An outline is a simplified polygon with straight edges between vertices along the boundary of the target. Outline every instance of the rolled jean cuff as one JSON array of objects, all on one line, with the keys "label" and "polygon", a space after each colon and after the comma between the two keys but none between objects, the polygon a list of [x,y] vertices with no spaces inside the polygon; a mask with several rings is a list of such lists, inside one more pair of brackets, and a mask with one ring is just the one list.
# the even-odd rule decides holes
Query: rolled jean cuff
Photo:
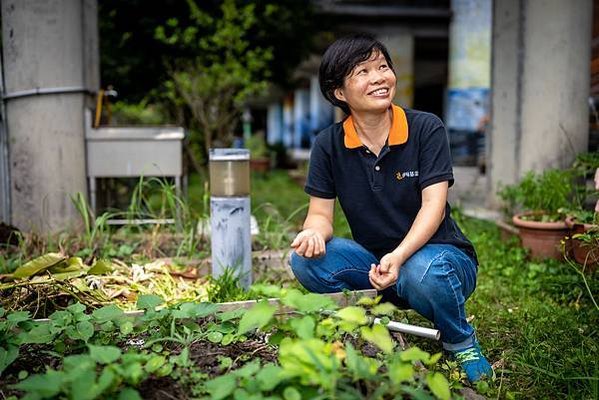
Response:
[{"label": "rolled jean cuff", "polygon": [[448,351],[457,351],[465,349],[471,347],[473,347],[475,342],[476,342],[476,335],[474,334],[468,338],[458,343],[447,343],[443,342],[443,348]]}]

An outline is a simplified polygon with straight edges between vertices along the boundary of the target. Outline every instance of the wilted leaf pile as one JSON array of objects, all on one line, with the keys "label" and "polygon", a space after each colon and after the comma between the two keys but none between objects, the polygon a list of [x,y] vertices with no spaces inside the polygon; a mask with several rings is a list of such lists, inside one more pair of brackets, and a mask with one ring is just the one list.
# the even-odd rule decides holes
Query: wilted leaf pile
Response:
[{"label": "wilted leaf pile", "polygon": [[[49,253],[19,266],[12,274],[1,276],[0,293],[2,306],[8,310],[27,310],[38,316],[46,316],[53,310],[63,308],[74,300],[91,307],[113,303],[126,310],[134,309],[138,296],[145,294],[157,294],[169,304],[185,301],[208,301],[207,293],[210,283],[205,279],[198,279],[194,272],[160,260],[144,264],[134,264],[128,265],[118,260],[98,259],[91,265],[86,265],[80,257],[70,257],[57,253]],[[192,278],[187,280],[186,275]]]}]

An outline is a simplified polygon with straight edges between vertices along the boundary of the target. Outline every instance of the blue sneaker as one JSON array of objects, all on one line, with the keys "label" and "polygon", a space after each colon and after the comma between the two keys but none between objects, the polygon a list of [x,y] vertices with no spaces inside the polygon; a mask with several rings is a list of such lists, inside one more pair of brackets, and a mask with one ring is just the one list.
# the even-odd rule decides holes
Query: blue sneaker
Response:
[{"label": "blue sneaker", "polygon": [[481,347],[477,341],[475,341],[473,346],[462,350],[452,351],[450,352],[453,358],[457,361],[471,383],[475,383],[485,377],[492,379],[495,379],[495,374],[491,366],[482,353]]}]

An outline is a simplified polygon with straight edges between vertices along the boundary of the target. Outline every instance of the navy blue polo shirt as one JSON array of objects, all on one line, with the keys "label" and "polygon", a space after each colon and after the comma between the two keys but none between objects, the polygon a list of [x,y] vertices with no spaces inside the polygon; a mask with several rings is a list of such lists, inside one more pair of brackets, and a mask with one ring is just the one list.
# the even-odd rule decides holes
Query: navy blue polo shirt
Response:
[{"label": "navy blue polo shirt", "polygon": [[[401,242],[409,230],[421,206],[423,188],[439,182],[448,181],[450,187],[454,181],[447,135],[442,121],[432,114],[393,106],[393,121],[387,142],[377,157],[362,144],[355,130],[351,115],[343,122],[332,125],[318,134],[311,150],[309,169],[305,190],[311,196],[328,199],[338,198],[352,232],[353,239],[379,258],[395,249]],[[453,245],[464,251],[476,260],[476,253],[470,241],[466,238],[450,215],[450,206],[446,203],[444,220],[428,243]]]}]

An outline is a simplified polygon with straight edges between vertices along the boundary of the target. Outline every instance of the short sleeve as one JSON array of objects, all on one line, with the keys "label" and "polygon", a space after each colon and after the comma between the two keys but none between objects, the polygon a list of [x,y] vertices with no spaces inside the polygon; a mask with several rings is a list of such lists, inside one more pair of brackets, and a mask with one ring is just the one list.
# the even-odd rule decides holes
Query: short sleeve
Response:
[{"label": "short sleeve", "polygon": [[454,181],[448,137],[444,126],[440,120],[436,120],[431,129],[422,132],[420,140],[419,161],[419,184],[421,190],[433,184],[445,181],[448,181],[449,186],[453,185]]},{"label": "short sleeve", "polygon": [[330,154],[326,152],[319,140],[316,140],[311,150],[307,180],[304,190],[308,194],[319,198],[332,199],[336,197],[336,192],[333,178]]}]

